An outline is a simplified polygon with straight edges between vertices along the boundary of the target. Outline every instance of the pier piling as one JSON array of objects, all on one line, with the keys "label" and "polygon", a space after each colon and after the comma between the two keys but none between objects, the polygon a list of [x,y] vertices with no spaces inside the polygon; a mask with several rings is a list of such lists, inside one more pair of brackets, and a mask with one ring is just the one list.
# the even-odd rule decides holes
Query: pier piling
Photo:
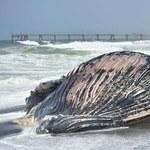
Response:
[{"label": "pier piling", "polygon": [[126,41],[128,41],[128,35],[126,35]]},{"label": "pier piling", "polygon": [[115,42],[115,38],[113,34],[112,36],[111,34],[110,41],[113,39]]},{"label": "pier piling", "polygon": [[84,40],[84,35],[82,35],[83,37],[83,42]]},{"label": "pier piling", "polygon": [[97,40],[99,40],[99,35],[97,35]]},{"label": "pier piling", "polygon": [[68,35],[68,39],[70,42],[70,35]]},{"label": "pier piling", "polygon": [[42,40],[43,40],[43,39],[42,35],[39,35],[39,41]]}]

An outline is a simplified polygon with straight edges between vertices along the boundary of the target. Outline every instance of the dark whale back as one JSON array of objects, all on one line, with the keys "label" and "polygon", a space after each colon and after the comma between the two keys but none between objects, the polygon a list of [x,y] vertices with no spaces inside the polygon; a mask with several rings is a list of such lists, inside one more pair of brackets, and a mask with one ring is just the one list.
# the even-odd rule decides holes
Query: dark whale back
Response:
[{"label": "dark whale back", "polygon": [[[150,56],[141,53],[131,52],[112,52],[114,53],[105,54],[95,58],[80,65],[70,72],[68,74],[66,78],[58,89],[55,91],[44,100],[37,109],[35,115],[36,118],[40,119],[46,115],[56,115],[60,114],[64,116],[54,121],[49,120],[49,126],[55,126],[53,122],[60,122],[57,120],[63,120],[64,117],[67,125],[69,121],[73,124],[75,124],[75,119],[80,122],[78,126],[76,122],[76,128],[69,128],[64,125],[67,131],[72,130],[76,131],[82,125],[86,125],[86,129],[93,127],[94,128],[100,126],[102,126],[102,122],[107,125],[103,126],[114,126],[114,120],[120,124],[133,120],[145,117],[150,115]],[[86,120],[91,120],[94,119],[96,125],[91,124]],[[73,115],[72,119],[67,116],[69,115]],[[89,123],[83,123],[82,119]],[[112,120],[109,123],[108,120]]]}]

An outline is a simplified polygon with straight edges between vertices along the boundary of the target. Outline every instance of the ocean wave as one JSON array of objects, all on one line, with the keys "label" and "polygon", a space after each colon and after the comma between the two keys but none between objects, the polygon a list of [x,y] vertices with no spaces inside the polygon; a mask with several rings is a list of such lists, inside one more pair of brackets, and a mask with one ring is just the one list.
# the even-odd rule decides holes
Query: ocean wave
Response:
[{"label": "ocean wave", "polygon": [[110,42],[106,42],[96,41],[92,42],[86,41],[83,42],[79,41],[73,41],[75,42],[63,43],[50,43],[45,45],[41,45],[38,47],[48,47],[52,49],[62,49],[77,50],[89,51],[98,50],[104,50],[112,48],[113,49],[118,51],[119,50],[124,50],[120,47],[119,46],[123,43],[119,44],[114,43],[116,44],[114,44]]},{"label": "ocean wave", "polygon": [[135,41],[132,43],[140,44],[144,44],[149,43],[150,45],[150,40],[138,40],[140,41]]},{"label": "ocean wave", "polygon": [[43,41],[41,42],[49,44],[51,41]]},{"label": "ocean wave", "polygon": [[60,54],[65,55],[85,55],[90,54],[95,52],[96,51],[91,51],[77,50],[63,49],[49,49],[48,52],[50,54],[57,54],[62,55]]},{"label": "ocean wave", "polygon": [[38,42],[34,41],[26,40],[28,41],[16,41],[19,43],[26,45],[32,45],[39,46],[40,44]]},{"label": "ocean wave", "polygon": [[[40,49],[43,48],[48,48],[48,50],[56,50],[58,51],[59,49],[62,50],[79,51],[79,50],[86,51],[95,51],[95,50],[103,52],[117,51],[121,51],[129,49],[131,50],[136,48],[140,46],[141,47],[147,45],[145,46],[150,46],[150,40],[146,40],[140,41],[142,40],[136,41],[122,41],[118,42],[102,41],[80,41],[62,42],[58,41],[54,42],[48,41],[43,41],[38,43],[37,41],[33,41],[27,40],[29,41],[18,41],[18,42],[29,46],[27,50],[24,51],[26,52],[41,53],[44,51]],[[33,47],[30,47],[31,46]]]},{"label": "ocean wave", "polygon": [[44,52],[36,47],[32,46],[31,47],[27,47],[27,49],[23,50],[23,53],[30,53],[43,54]]},{"label": "ocean wave", "polygon": [[0,55],[8,55],[10,52],[2,49],[0,49]]},{"label": "ocean wave", "polygon": [[22,87],[23,84],[25,83],[32,84],[38,81],[32,81],[34,80],[31,81],[30,79],[23,77],[10,77],[10,78],[2,80],[0,80],[0,83],[1,87],[0,88],[9,87],[19,87],[17,88]]},{"label": "ocean wave", "polygon": [[0,122],[2,122],[11,120],[19,118],[25,115],[26,112],[12,112],[14,113],[0,114]]},{"label": "ocean wave", "polygon": [[148,49],[136,49],[132,51],[136,52],[140,52],[141,54],[141,52],[145,54],[150,55],[150,50]]}]

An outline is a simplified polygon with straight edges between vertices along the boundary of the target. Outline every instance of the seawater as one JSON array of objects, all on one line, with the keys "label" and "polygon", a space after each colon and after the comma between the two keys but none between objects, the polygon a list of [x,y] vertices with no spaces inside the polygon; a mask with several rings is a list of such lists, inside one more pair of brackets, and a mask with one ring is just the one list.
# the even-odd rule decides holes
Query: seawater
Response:
[{"label": "seawater", "polygon": [[[25,105],[25,97],[30,96],[30,91],[34,89],[41,81],[46,80],[56,79],[60,77],[68,72],[81,63],[93,58],[102,54],[111,52],[116,51],[128,51],[141,52],[150,55],[150,40],[144,40],[140,41],[136,40],[128,41],[112,41],[114,42],[106,41],[69,41],[55,41],[57,42],[49,41],[39,41],[30,40],[26,41],[0,41],[0,109],[13,106],[21,105]],[[23,130],[21,133],[8,136],[0,139],[0,149],[37,149],[64,149],[62,150],[71,149],[105,149],[103,150],[112,149],[150,149],[150,128],[141,128],[137,127],[133,128],[119,128],[99,131],[80,133],[76,134],[42,135],[38,135],[34,133],[34,128],[22,126]],[[23,116],[26,112],[15,112],[17,113],[0,114],[0,122],[6,121]]]}]

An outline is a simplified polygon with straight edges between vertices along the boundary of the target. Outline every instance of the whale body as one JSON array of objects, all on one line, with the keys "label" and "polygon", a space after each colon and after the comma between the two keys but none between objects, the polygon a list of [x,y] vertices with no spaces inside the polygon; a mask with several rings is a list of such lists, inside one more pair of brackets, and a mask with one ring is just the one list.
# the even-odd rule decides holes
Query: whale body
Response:
[{"label": "whale body", "polygon": [[39,125],[35,128],[37,133],[60,133],[79,132],[83,131],[101,129],[113,127],[125,126],[129,124],[135,123],[139,123],[146,119],[149,119],[150,113],[150,56],[148,55],[136,52],[129,52],[124,51],[120,52],[114,52],[106,54],[101,55],[81,64],[75,68],[66,75],[61,77],[60,79],[47,81],[47,82],[40,83],[30,95],[26,100],[26,105],[27,115],[32,117],[32,122],[35,122]]}]

